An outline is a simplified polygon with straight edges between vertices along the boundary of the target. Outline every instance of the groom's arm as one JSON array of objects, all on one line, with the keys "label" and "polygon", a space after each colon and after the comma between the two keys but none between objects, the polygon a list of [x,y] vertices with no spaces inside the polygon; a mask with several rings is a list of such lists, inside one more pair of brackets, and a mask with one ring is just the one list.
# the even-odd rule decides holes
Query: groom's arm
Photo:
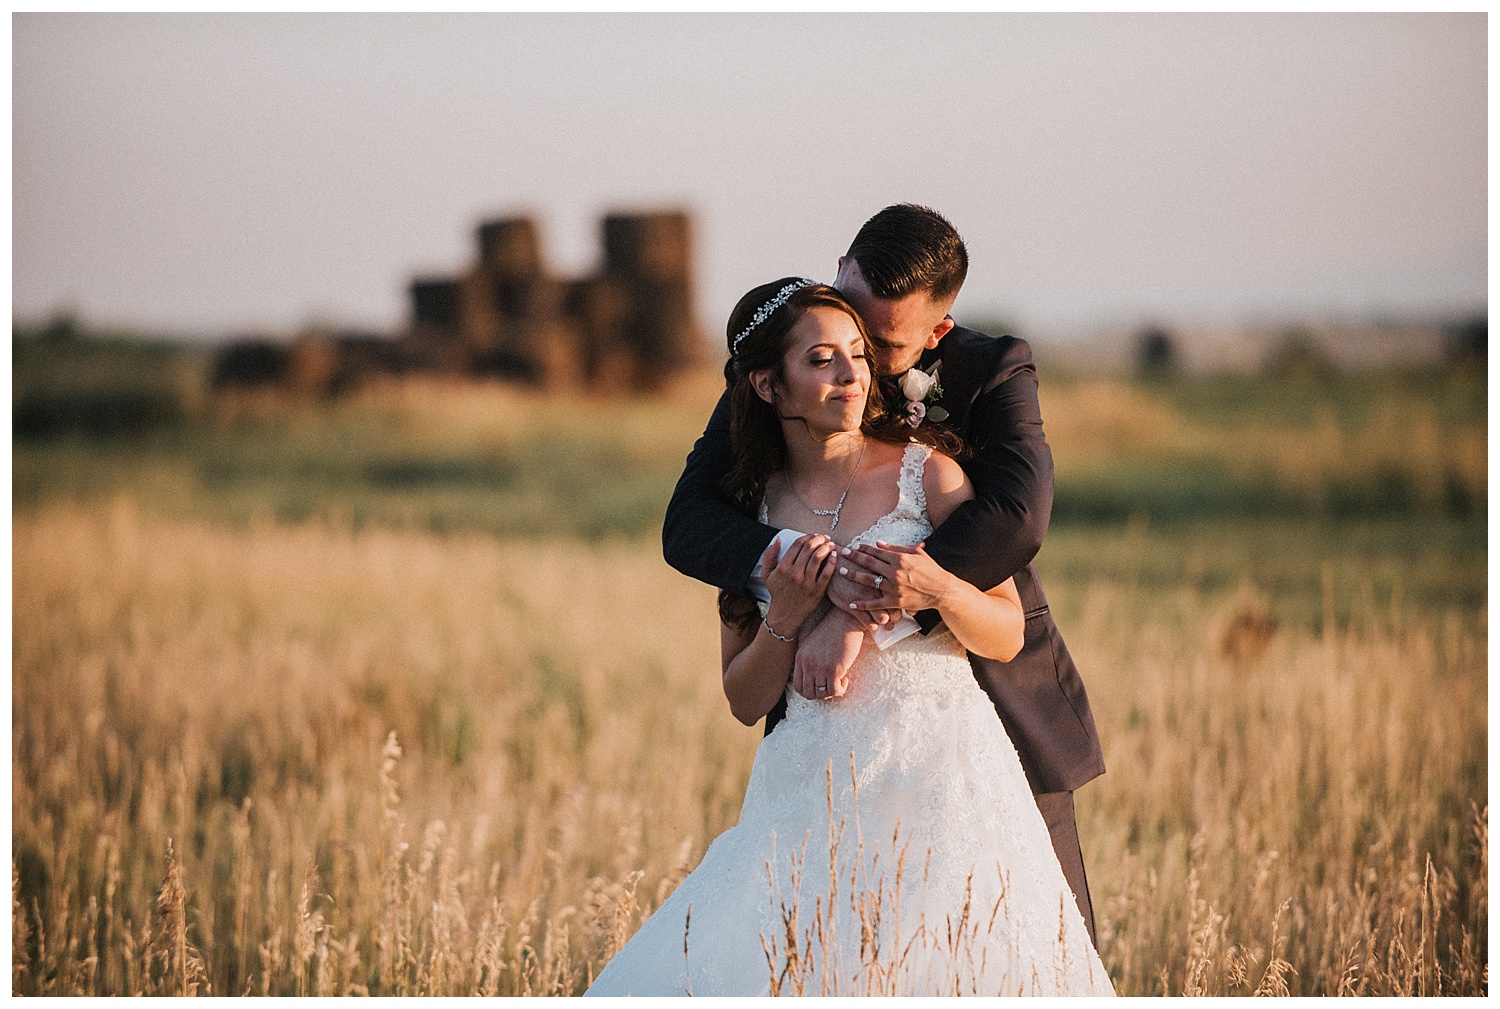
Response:
[{"label": "groom's arm", "polygon": [[[1035,557],[1047,530],[1053,498],[1053,459],[1043,433],[1036,373],[1028,343],[1012,338],[1001,353],[995,372],[971,407],[965,434],[973,453],[964,467],[974,486],[975,498],[960,505],[926,541],[926,551],[943,567],[986,592],[1018,572]],[[935,623],[925,611],[919,622]]]},{"label": "groom's arm", "polygon": [[760,557],[778,531],[747,516],[725,500],[718,486],[733,462],[729,428],[729,398],[726,392],[720,399],[704,431],[688,457],[665,514],[662,536],[664,558],[676,571],[731,592],[744,592]]}]

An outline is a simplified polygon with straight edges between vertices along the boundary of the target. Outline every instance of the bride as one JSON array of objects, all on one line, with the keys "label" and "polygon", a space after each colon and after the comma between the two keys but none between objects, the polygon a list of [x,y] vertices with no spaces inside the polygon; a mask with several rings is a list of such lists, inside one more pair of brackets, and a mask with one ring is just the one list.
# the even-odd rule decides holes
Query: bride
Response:
[{"label": "bride", "polygon": [[[721,592],[723,686],[733,714],[751,726],[785,698],[786,715],[759,747],[738,824],[714,840],[702,861],[596,978],[587,995],[1113,994],[1108,975],[1091,944],[1012,744],[966,660],[965,650],[1007,661],[1022,648],[1025,616],[1011,580],[986,593],[946,572],[922,552],[922,540],[974,491],[952,453],[963,449],[955,436],[928,425],[913,429],[885,411],[866,356],[864,327],[836,289],[789,277],[748,292],[730,316],[728,380],[736,463],[723,488],[745,511],[776,527],[828,530],[801,537],[781,555],[774,541],[760,562],[770,604]],[[798,636],[821,617],[829,579],[852,562],[878,575],[899,552],[938,599],[943,625],[927,636],[912,635],[883,650],[868,638],[844,682],[791,684]]]}]

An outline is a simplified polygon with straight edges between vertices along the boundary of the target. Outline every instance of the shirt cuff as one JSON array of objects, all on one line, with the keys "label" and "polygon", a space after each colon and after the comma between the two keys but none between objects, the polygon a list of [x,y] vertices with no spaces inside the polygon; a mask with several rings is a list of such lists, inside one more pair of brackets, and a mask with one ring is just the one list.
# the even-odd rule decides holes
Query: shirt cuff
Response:
[{"label": "shirt cuff", "polygon": [[[752,596],[762,602],[770,602],[771,595],[762,578],[762,562],[758,559],[745,586]],[[805,534],[793,529],[782,529],[774,539],[781,545],[777,557],[784,557],[793,544]]]},{"label": "shirt cuff", "polygon": [[878,627],[871,632],[872,639],[878,648],[883,651],[912,634],[920,631],[920,626],[914,618],[908,615],[904,615],[901,619],[889,627]]}]

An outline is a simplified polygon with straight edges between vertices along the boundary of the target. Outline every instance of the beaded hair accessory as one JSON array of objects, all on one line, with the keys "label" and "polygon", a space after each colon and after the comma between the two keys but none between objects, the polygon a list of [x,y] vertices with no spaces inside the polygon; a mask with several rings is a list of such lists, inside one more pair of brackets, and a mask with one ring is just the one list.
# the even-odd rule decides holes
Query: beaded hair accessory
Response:
[{"label": "beaded hair accessory", "polygon": [[801,278],[785,286],[771,299],[757,309],[747,327],[734,338],[731,345],[731,356],[737,353],[739,344],[759,325],[764,322],[798,290],[818,283],[813,280]]}]

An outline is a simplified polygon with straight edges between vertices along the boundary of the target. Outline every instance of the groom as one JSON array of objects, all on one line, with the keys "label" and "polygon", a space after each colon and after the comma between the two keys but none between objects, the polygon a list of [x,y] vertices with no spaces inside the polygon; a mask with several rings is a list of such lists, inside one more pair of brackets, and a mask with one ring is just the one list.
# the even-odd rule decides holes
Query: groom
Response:
[{"label": "groom", "polygon": [[[884,208],[863,225],[840,262],[835,286],[860,314],[869,334],[871,354],[890,406],[904,403],[902,388],[920,390],[929,380],[899,381],[912,367],[938,376],[942,398],[929,394],[918,411],[957,430],[973,452],[963,466],[975,487],[976,499],[964,503],[926,540],[926,552],[944,568],[985,591],[1014,575],[1026,616],[1024,649],[1008,664],[970,654],[976,678],[989,695],[1016,749],[1092,939],[1094,920],[1076,827],[1072,791],[1105,771],[1084,685],[1051,616],[1032,561],[1048,528],[1053,492],[1052,456],[1043,436],[1034,365],[1027,342],[1010,336],[991,337],[956,325],[948,314],[967,272],[967,251],[950,222],[931,209],[903,204]],[[758,588],[760,555],[778,534],[785,545],[799,533],[772,529],[744,515],[721,497],[717,484],[731,466],[728,400],[723,396],[694,447],[666,511],[663,532],[664,557],[678,571],[723,589],[742,593]],[[851,565],[828,589],[834,608],[799,645],[794,681],[801,693],[805,684],[834,684],[849,671],[867,630],[878,629],[887,639],[908,629],[928,633],[939,621],[936,610],[921,610],[914,623],[901,610],[916,608]],[[784,702],[767,717],[767,733],[784,714]]]}]

